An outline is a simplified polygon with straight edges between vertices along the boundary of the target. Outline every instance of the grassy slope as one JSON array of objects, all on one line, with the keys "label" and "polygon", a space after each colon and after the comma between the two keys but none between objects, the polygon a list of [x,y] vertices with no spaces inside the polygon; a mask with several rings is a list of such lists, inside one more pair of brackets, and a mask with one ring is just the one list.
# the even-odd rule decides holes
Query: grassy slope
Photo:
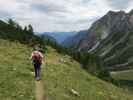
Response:
[{"label": "grassy slope", "polygon": [[[57,53],[54,49],[48,47],[48,52],[46,56],[46,64],[43,68],[42,73],[42,82],[44,82],[44,91],[45,95],[47,98],[47,100],[132,100],[133,96],[126,92],[121,89],[118,88],[109,83],[104,82],[97,78],[92,76],[85,71],[81,69],[79,63],[73,61],[70,57],[61,55]],[[35,88],[34,76],[32,72],[33,68],[28,59],[31,51],[31,49],[23,45],[17,43],[13,43],[1,40],[0,41],[0,58],[1,56],[0,65],[0,100],[33,100],[35,99],[34,94]],[[72,95],[71,89],[73,89],[79,92],[80,97]],[[58,60],[62,57],[65,61],[66,62],[62,62]]]},{"label": "grassy slope", "polygon": [[113,72],[111,74],[114,79],[119,81],[120,88],[121,87],[122,87],[132,92],[130,93],[133,93],[133,70],[129,70],[125,71],[121,71]]},{"label": "grassy slope", "polygon": [[124,71],[112,72],[111,74],[114,79],[121,80],[133,80],[133,70],[126,70],[128,71]]},{"label": "grassy slope", "polygon": [[33,75],[31,72],[32,72],[32,67],[28,59],[29,58],[30,50],[30,49],[23,45],[17,43],[13,43],[6,41],[0,40],[0,100],[35,100],[34,93],[34,87],[35,87]]},{"label": "grassy slope", "polygon": [[[61,55],[57,53],[54,49],[49,48],[48,51],[48,55],[46,55],[46,64],[47,65],[43,66],[43,79],[45,91],[45,95],[47,96],[48,100],[132,100],[133,96],[130,94],[124,93],[125,91],[121,89],[116,87],[113,85],[109,83],[104,82],[97,78],[92,76],[82,69],[80,67],[79,63],[76,62],[71,59],[70,57]],[[71,89],[73,89],[77,91],[80,95],[78,98],[78,96],[74,96],[71,92]],[[60,59],[63,58],[65,62],[64,63],[60,62]]]}]

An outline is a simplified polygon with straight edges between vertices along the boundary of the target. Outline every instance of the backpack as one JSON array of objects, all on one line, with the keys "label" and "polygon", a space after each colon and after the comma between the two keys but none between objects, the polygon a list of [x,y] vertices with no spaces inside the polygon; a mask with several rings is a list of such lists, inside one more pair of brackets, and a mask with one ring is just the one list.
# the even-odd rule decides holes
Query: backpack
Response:
[{"label": "backpack", "polygon": [[33,62],[41,64],[42,62],[42,58],[39,53],[40,52],[34,52],[32,57],[33,61]]}]

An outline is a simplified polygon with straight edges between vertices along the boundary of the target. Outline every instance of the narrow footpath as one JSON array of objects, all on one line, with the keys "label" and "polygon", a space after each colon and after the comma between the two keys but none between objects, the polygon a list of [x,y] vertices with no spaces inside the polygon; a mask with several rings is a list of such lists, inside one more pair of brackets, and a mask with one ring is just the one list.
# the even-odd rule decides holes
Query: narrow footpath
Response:
[{"label": "narrow footpath", "polygon": [[36,100],[46,100],[46,98],[44,96],[44,90],[43,86],[42,81],[36,81],[35,85],[36,84],[35,92],[36,96]]}]

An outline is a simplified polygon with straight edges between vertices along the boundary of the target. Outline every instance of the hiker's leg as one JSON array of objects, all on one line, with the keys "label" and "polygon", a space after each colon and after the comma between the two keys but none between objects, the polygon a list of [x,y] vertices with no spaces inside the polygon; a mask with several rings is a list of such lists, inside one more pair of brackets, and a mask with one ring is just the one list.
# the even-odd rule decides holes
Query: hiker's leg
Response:
[{"label": "hiker's leg", "polygon": [[39,81],[40,79],[40,64],[37,64],[36,69],[36,80]]},{"label": "hiker's leg", "polygon": [[34,64],[34,68],[35,74],[35,79],[37,76],[37,66],[38,65]]},{"label": "hiker's leg", "polygon": [[41,64],[39,64],[38,69],[38,76],[40,79],[41,75]]},{"label": "hiker's leg", "polygon": [[40,64],[37,64],[37,77],[41,78],[40,77]]}]

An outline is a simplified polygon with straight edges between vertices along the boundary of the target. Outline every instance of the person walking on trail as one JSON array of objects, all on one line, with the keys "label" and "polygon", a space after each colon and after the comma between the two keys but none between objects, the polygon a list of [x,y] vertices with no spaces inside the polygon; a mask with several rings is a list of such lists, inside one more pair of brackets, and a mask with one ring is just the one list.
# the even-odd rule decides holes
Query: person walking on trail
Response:
[{"label": "person walking on trail", "polygon": [[40,77],[41,73],[41,66],[43,63],[43,55],[40,51],[39,48],[34,48],[34,50],[31,55],[31,58],[34,66],[35,74],[35,78],[38,82],[39,81],[41,76]]}]

